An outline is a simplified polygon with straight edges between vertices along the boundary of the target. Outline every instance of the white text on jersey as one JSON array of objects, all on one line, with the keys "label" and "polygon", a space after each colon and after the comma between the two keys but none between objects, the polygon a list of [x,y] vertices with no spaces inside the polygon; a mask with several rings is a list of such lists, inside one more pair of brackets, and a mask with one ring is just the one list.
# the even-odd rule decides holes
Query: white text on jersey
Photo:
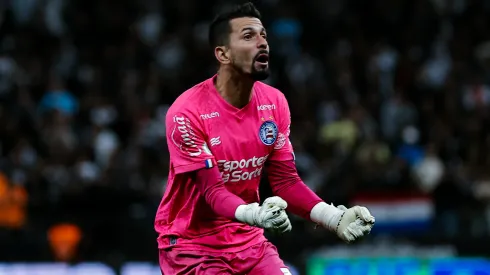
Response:
[{"label": "white text on jersey", "polygon": [[[173,121],[177,124],[174,128],[171,135],[173,143],[177,146],[183,151],[187,152],[191,156],[197,156],[201,155],[202,151],[195,142],[196,136],[194,132],[188,119],[184,117],[174,116]],[[179,132],[181,137],[181,142],[176,142],[174,136],[176,128]]]},{"label": "white text on jersey", "polygon": [[261,111],[268,110],[275,110],[276,108],[275,104],[271,104],[273,105],[261,105],[257,107],[257,110]]},{"label": "white text on jersey", "polygon": [[264,163],[267,159],[268,155],[261,157],[253,157],[249,159],[233,160],[229,161],[225,160],[218,160],[217,162],[220,169],[222,178],[224,182],[235,182],[254,179],[261,176]]},{"label": "white text on jersey", "polygon": [[221,115],[217,112],[211,112],[213,113],[205,114],[201,114],[200,116],[202,120],[203,118],[203,120],[215,118],[220,116]]}]

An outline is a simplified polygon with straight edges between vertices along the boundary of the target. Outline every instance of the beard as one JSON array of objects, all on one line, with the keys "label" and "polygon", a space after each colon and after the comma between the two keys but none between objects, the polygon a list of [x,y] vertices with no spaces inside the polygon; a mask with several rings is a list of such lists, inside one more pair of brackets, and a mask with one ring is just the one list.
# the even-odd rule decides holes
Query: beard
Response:
[{"label": "beard", "polygon": [[253,59],[248,71],[246,65],[241,65],[237,60],[233,60],[233,66],[235,70],[246,76],[250,77],[253,81],[262,81],[267,79],[270,75],[270,71],[269,66],[265,67],[266,68],[259,67],[259,69],[257,69],[256,62],[257,56],[260,54],[256,54],[258,55]]},{"label": "beard", "polygon": [[262,81],[267,79],[270,75],[270,73],[269,66],[268,66],[265,68],[258,70],[255,65],[256,65],[255,61],[253,61],[252,64],[250,76],[255,81]]}]

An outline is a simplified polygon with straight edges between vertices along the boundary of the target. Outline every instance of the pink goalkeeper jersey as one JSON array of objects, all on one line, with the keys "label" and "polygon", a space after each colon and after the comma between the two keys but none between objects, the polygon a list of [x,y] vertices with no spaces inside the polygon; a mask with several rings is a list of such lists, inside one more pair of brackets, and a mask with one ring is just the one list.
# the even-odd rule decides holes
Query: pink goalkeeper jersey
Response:
[{"label": "pink goalkeeper jersey", "polygon": [[226,188],[248,203],[259,202],[258,188],[264,165],[267,160],[292,160],[294,156],[289,140],[290,114],[288,105],[284,96],[279,90],[260,82],[255,82],[251,101],[243,109],[237,109],[225,101],[216,90],[213,77],[191,88],[178,97],[169,110],[166,117],[166,129],[167,141],[170,154],[170,171],[166,190],[156,215],[155,228],[159,235],[158,240],[159,248],[173,247],[178,248],[230,252],[240,251],[265,240],[262,229],[216,215],[200,192],[191,173],[186,173],[193,171],[218,165]]}]

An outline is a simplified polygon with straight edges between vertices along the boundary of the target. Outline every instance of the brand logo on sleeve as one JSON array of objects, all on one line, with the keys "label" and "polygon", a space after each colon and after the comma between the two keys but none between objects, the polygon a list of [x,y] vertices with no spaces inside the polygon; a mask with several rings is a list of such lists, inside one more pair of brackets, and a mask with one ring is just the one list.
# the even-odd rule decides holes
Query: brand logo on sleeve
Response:
[{"label": "brand logo on sleeve", "polygon": [[210,142],[211,146],[216,146],[221,144],[220,136],[213,138],[210,139]]},{"label": "brand logo on sleeve", "polygon": [[277,141],[274,146],[274,149],[278,150],[282,148],[283,148],[286,143],[287,138],[286,137],[283,133],[279,133],[278,136]]},{"label": "brand logo on sleeve", "polygon": [[259,131],[259,137],[262,142],[263,143],[268,146],[272,145],[276,141],[278,134],[278,128],[275,122],[268,120],[270,121],[266,121],[260,126]]},{"label": "brand logo on sleeve", "polygon": [[291,145],[291,143],[289,139],[290,131],[290,125],[288,125],[286,132],[287,133],[279,133],[278,136],[277,140],[274,146],[274,149],[278,150],[282,148],[283,148],[286,143],[290,143],[288,144]]},{"label": "brand logo on sleeve", "polygon": [[197,140],[197,137],[192,127],[191,123],[189,119],[183,116],[174,116],[173,119],[175,125],[171,135],[172,142],[182,151],[187,153],[191,156],[195,157],[201,155],[202,151],[200,147],[196,144]]},{"label": "brand logo on sleeve", "polygon": [[275,110],[276,108],[277,107],[273,104],[269,105],[261,105],[257,107],[257,110],[260,111],[271,110]]},{"label": "brand logo on sleeve", "polygon": [[219,112],[211,112],[213,113],[206,114],[202,114],[201,113],[200,118],[204,120],[209,119],[215,118],[220,116]]}]

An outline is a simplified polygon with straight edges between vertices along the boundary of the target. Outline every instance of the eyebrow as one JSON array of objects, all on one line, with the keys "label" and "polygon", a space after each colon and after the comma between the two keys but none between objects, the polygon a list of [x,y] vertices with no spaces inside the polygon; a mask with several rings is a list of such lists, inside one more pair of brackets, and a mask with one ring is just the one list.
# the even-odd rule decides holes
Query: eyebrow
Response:
[{"label": "eyebrow", "polygon": [[[250,27],[246,27],[241,30],[242,33],[246,31],[254,31],[254,28]],[[260,32],[266,32],[265,28],[263,26]]]}]

